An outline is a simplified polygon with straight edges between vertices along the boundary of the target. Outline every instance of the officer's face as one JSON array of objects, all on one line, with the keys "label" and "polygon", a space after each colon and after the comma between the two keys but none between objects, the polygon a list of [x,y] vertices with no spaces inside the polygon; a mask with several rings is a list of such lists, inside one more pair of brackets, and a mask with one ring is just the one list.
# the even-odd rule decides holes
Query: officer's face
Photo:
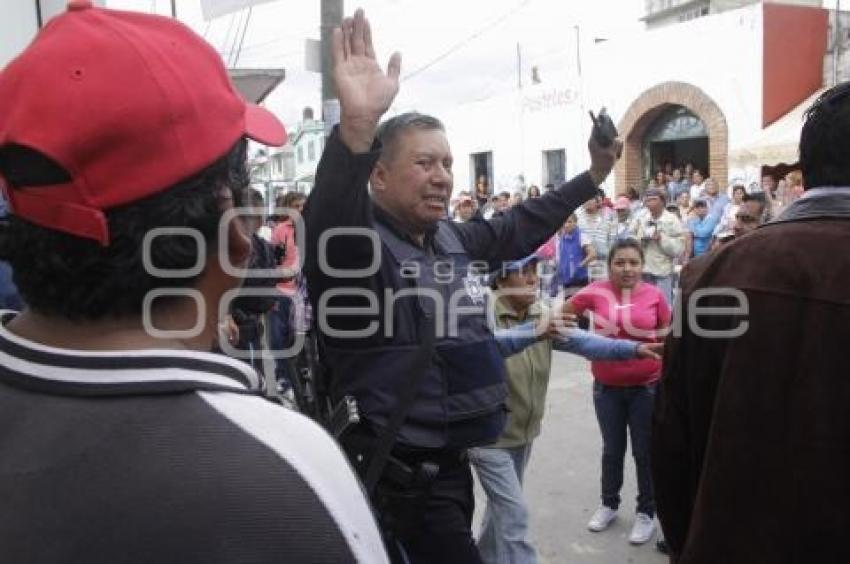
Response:
[{"label": "officer's face", "polygon": [[371,179],[374,197],[379,205],[403,223],[413,232],[424,232],[446,216],[453,185],[452,166],[453,159],[446,136],[441,130],[410,129],[400,135],[392,159],[380,161],[373,172]]}]

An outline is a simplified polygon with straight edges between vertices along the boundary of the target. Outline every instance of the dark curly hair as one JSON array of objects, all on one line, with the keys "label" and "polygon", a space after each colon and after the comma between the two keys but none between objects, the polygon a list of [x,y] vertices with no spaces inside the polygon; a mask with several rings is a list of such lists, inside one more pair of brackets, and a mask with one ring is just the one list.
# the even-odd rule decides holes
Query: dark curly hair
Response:
[{"label": "dark curly hair", "polygon": [[[221,158],[200,172],[153,196],[106,212],[111,241],[107,247],[98,242],[42,227],[11,215],[0,233],[0,258],[11,263],[15,283],[27,305],[41,314],[73,320],[93,320],[141,315],[144,296],[151,290],[158,288],[189,288],[196,283],[198,276],[179,278],[160,278],[147,272],[143,262],[143,239],[152,228],[177,226],[196,229],[207,243],[207,259],[217,253],[218,227],[222,214],[219,190],[228,186],[236,197],[250,182],[246,164],[246,141],[242,138]],[[199,256],[195,239],[184,235],[164,235],[155,238],[151,245],[151,262],[160,269],[187,269],[195,265]],[[17,185],[26,186],[29,178],[45,176],[44,166],[34,166],[29,173],[18,158],[15,171],[3,170],[12,190]],[[157,298],[157,307],[166,306],[169,298]]]},{"label": "dark curly hair", "polygon": [[829,186],[850,186],[850,166],[847,159],[848,141],[847,135],[850,130],[850,82],[843,82],[824,92],[806,112],[801,134],[799,147],[800,163],[806,188],[813,188]]}]

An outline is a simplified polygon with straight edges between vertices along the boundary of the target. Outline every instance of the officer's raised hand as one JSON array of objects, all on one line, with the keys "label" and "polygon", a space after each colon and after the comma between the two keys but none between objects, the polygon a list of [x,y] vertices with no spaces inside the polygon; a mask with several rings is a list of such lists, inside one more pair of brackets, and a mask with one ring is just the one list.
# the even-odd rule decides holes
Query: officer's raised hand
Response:
[{"label": "officer's raised hand", "polygon": [[340,103],[340,134],[343,142],[353,153],[361,153],[370,149],[380,118],[387,110],[398,92],[401,58],[398,52],[391,56],[386,74],[378,65],[373,46],[370,26],[362,9],[358,9],[353,18],[345,18],[341,27],[334,30],[332,43],[333,77]]},{"label": "officer's raised hand", "polygon": [[611,144],[607,146],[601,145],[591,134],[588,145],[591,161],[591,166],[589,172],[592,178],[597,185],[602,183],[611,171],[622,152],[623,143],[619,138],[615,138]]}]

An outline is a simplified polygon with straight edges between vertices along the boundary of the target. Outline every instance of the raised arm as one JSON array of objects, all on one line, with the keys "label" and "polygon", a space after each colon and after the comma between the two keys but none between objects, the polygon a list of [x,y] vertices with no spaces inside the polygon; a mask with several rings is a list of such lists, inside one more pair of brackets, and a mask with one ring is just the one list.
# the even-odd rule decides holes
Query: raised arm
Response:
[{"label": "raised arm", "polygon": [[[397,53],[392,56],[385,74],[376,61],[369,23],[362,10],[357,10],[354,17],[345,19],[341,27],[334,30],[332,43],[333,77],[341,107],[341,121],[328,140],[316,173],[316,182],[305,207],[304,217],[307,230],[305,268],[311,297],[320,296],[327,289],[341,285],[356,286],[369,285],[369,279],[342,280],[332,277],[322,265],[345,270],[366,269],[381,257],[374,257],[375,247],[365,231],[373,227],[372,206],[368,191],[369,176],[379,157],[379,148],[374,140],[378,122],[398,92],[398,79],[400,71],[400,57]],[[348,232],[340,232],[338,228],[347,228]]]}]

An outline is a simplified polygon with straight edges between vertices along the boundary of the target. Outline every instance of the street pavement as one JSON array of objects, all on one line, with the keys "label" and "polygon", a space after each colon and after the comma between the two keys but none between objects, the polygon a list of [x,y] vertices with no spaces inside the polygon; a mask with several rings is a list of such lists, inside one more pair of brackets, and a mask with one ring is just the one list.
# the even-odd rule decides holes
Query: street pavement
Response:
[{"label": "street pavement", "polygon": [[[669,560],[655,549],[655,538],[645,545],[634,547],[627,542],[633,519],[636,491],[633,460],[630,451],[626,454],[624,486],[621,495],[623,500],[618,517],[606,532],[590,533],[585,526],[599,502],[601,439],[592,403],[590,363],[574,355],[555,352],[553,360],[551,378],[542,433],[535,442],[525,480],[525,490],[531,516],[531,539],[537,549],[539,564],[664,564]],[[485,499],[483,491],[476,485],[476,508],[474,530],[477,534]]]}]

